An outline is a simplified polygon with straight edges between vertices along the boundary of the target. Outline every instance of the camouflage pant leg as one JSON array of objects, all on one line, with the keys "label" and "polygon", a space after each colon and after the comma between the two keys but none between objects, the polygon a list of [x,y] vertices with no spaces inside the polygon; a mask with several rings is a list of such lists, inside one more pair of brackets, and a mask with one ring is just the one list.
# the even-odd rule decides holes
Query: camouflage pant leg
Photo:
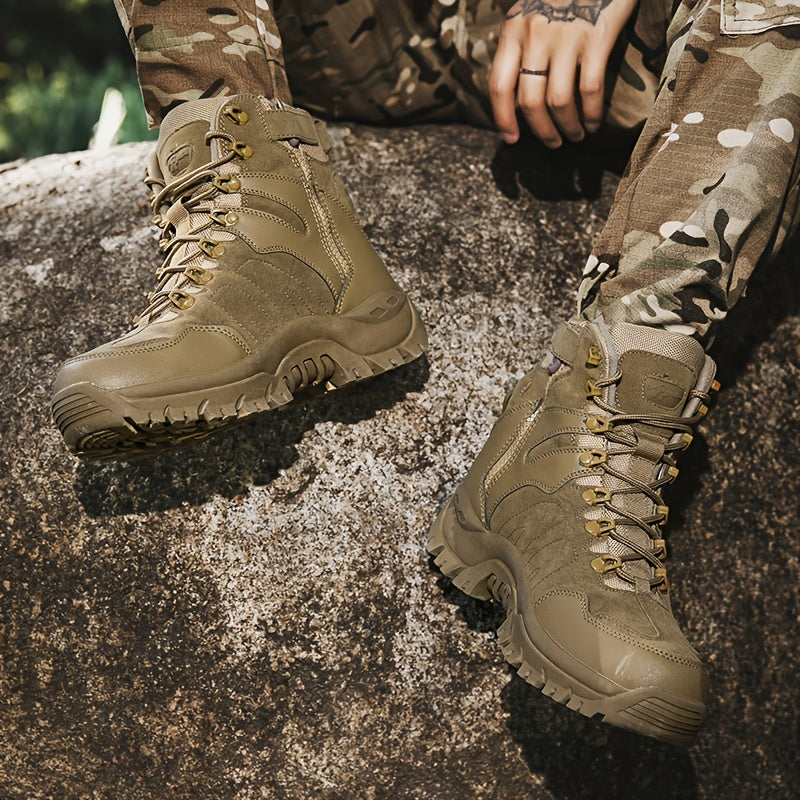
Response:
[{"label": "camouflage pant leg", "polygon": [[[488,73],[504,17],[496,0],[342,0],[233,0],[220,8],[188,0],[114,0],[134,52],[145,105],[153,127],[175,104],[200,97],[245,92],[258,93],[291,102],[290,83],[297,103],[327,118],[347,118],[370,122],[460,121],[488,127],[493,123],[488,94]],[[613,124],[628,127],[641,123],[650,109],[665,48],[663,0],[658,0],[651,10],[640,11],[627,36],[627,53],[608,81],[614,88],[608,115]]]},{"label": "camouflage pant leg", "polygon": [[685,3],[678,10],[668,32],[669,51],[662,82],[651,113],[633,153],[628,172],[621,182],[608,220],[585,267],[578,300],[586,317],[643,324],[691,334],[708,343],[716,325],[741,295],[753,268],[775,252],[798,221],[798,146],[800,126],[800,31],[796,25],[730,37],[720,33],[720,0],[700,0],[693,8]]},{"label": "camouflage pant leg", "polygon": [[493,123],[488,95],[488,72],[496,47],[503,15],[494,0],[398,0],[280,0],[276,5],[276,17],[284,43],[287,71],[297,104],[328,118],[345,118],[376,123],[431,121],[460,121],[488,127]]},{"label": "camouflage pant leg", "polygon": [[297,87],[297,103],[324,116],[376,122],[431,120],[458,120],[486,126],[492,124],[486,79],[503,17],[492,0],[430,0],[390,3],[373,0],[230,0],[221,7],[184,0],[114,0],[135,56],[140,86],[151,126],[157,126],[170,109],[181,102],[201,97],[249,92],[292,102],[284,59],[285,48],[292,85]]},{"label": "camouflage pant leg", "polygon": [[169,110],[182,102],[208,96],[253,93],[291,102],[282,56],[280,35],[266,0],[227,0],[222,7],[190,0],[113,0],[135,56],[139,82],[150,126],[157,126]]}]

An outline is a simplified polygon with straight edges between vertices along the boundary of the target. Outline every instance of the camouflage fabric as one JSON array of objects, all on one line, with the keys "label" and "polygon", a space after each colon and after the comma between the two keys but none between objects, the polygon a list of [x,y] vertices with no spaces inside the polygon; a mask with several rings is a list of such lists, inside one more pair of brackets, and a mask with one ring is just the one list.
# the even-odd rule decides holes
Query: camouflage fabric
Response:
[{"label": "camouflage fabric", "polygon": [[403,0],[394,3],[383,0],[283,0],[276,4],[276,18],[285,43],[286,66],[297,104],[329,118],[347,118],[376,123],[431,121],[461,121],[483,126],[492,125],[487,78],[504,15],[493,0]]},{"label": "camouflage fabric", "polygon": [[660,87],[605,226],[594,245],[578,295],[586,319],[602,317],[608,322],[633,322],[694,335],[707,344],[733,304],[740,298],[753,268],[774,254],[798,222],[798,146],[800,126],[800,29],[781,25],[782,18],[772,17],[778,27],[756,34],[731,37],[721,33],[720,0],[704,0],[680,4],[667,32],[667,55]]},{"label": "camouflage fabric", "polygon": [[750,33],[762,32],[776,26],[785,26],[800,23],[800,4],[785,0],[768,0],[741,2],[737,0],[723,0],[721,7],[722,18],[721,25],[722,32],[727,34]]},{"label": "camouflage fabric", "polygon": [[494,0],[420,0],[392,3],[367,0],[233,0],[215,6],[182,0],[114,0],[134,52],[145,106],[152,126],[158,125],[165,114],[178,103],[202,97],[239,93],[255,93],[293,103],[287,72],[295,95],[294,102],[328,118],[350,118],[374,123],[431,120],[459,120],[483,126],[492,125],[486,80],[503,16]]},{"label": "camouflage fabric", "polygon": [[155,128],[172,108],[180,103],[205,97],[246,93],[254,93],[291,102],[283,61],[280,35],[266,0],[228,0],[218,5],[182,0],[113,0],[135,56],[139,82],[150,126]]},{"label": "camouflage fabric", "polygon": [[640,0],[633,15],[624,29],[610,61],[606,83],[606,95],[607,105],[605,123],[611,126],[624,129],[633,129],[643,125],[650,114],[656,97],[667,55],[666,35],[672,16],[672,0]]}]

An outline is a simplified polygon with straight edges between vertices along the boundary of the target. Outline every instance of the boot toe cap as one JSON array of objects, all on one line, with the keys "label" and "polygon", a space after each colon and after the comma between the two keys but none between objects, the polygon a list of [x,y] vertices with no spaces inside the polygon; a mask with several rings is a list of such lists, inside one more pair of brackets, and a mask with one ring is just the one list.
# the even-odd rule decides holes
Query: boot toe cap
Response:
[{"label": "boot toe cap", "polygon": [[[173,421],[186,420],[186,414],[201,405],[206,391],[215,386],[235,384],[247,354],[245,347],[223,329],[209,328],[186,329],[179,335],[158,337],[126,336],[69,360],[63,364],[55,380],[51,411],[56,424],[71,452],[90,458],[122,457],[168,439],[178,440],[188,434],[200,435],[201,429],[166,431]],[[142,434],[142,426],[165,428],[161,433]]]},{"label": "boot toe cap", "polygon": [[[616,591],[620,612],[616,619],[605,613],[593,614],[589,598],[584,592],[553,591],[536,604],[536,621],[547,636],[551,658],[562,662],[584,682],[595,690],[606,693],[646,689],[661,690],[692,705],[705,706],[708,698],[708,678],[702,662],[683,636],[670,614],[671,625],[665,624],[652,609],[645,610],[635,593]],[[637,604],[641,610],[637,620],[631,609]],[[640,629],[646,625],[649,629],[646,635]]]},{"label": "boot toe cap", "polygon": [[169,383],[224,370],[236,364],[247,352],[235,336],[220,328],[203,327],[185,330],[178,335],[145,338],[123,337],[68,360],[61,366],[54,385],[55,394],[82,384],[87,384],[109,392]]}]

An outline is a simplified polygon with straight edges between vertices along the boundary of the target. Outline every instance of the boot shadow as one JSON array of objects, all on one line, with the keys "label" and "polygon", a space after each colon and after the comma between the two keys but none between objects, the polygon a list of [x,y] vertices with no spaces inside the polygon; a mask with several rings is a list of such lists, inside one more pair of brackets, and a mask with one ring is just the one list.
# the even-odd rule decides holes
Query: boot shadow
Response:
[{"label": "boot shadow", "polygon": [[[75,480],[76,495],[86,513],[92,517],[112,516],[168,510],[185,506],[199,506],[215,496],[231,499],[246,495],[250,487],[267,485],[298,459],[297,447],[304,435],[318,424],[331,421],[352,424],[365,420],[403,400],[408,393],[420,391],[429,379],[429,364],[425,356],[412,363],[321,396],[302,395],[282,409],[257,415],[194,444],[136,461],[80,464]],[[291,490],[291,494],[299,494],[317,475],[310,464],[299,486]]]},{"label": "boot shadow", "polygon": [[624,797],[647,797],[653,800],[692,800],[697,797],[697,781],[692,760],[686,750],[610,726],[597,719],[589,719],[548,698],[521,678],[509,667],[511,678],[501,693],[503,707],[508,714],[507,726],[531,772],[544,777],[546,787],[557,800],[617,800]]},{"label": "boot shadow", "polygon": [[800,246],[800,229],[784,243],[781,254],[773,262],[761,265],[753,275],[748,285],[746,296],[730,311],[709,351],[718,366],[718,377],[722,384],[722,392],[746,370],[756,350],[773,336],[775,331],[787,317],[800,312],[800,283],[797,279],[797,253]]},{"label": "boot shadow", "polygon": [[[722,385],[719,396],[724,396],[727,387],[735,385],[752,361],[757,350],[774,336],[776,330],[787,317],[800,312],[800,285],[796,278],[796,262],[792,255],[800,246],[800,231],[787,241],[780,256],[755,273],[748,287],[747,296],[731,310],[710,350],[710,354],[718,364],[717,377]],[[683,529],[687,514],[701,486],[704,474],[710,470],[710,451],[704,435],[704,427],[714,425],[713,402],[709,422],[702,424],[689,451],[679,461],[681,475],[676,484],[667,488],[664,494],[670,509],[670,530]]]},{"label": "boot shadow", "polygon": [[701,431],[694,439],[688,452],[678,460],[680,476],[674,485],[665,487],[663,494],[666,503],[669,508],[669,519],[667,531],[684,531],[687,518],[694,503],[702,488],[704,475],[710,470],[710,450],[705,437]]},{"label": "boot shadow", "polygon": [[428,564],[429,568],[436,576],[436,587],[441,593],[442,598],[448,603],[457,607],[456,616],[475,632],[492,634],[492,638],[496,638],[496,630],[502,623],[505,617],[505,612],[501,604],[480,600],[472,597],[458,588],[451,579],[442,574],[439,568],[435,563],[433,556],[429,556]]}]

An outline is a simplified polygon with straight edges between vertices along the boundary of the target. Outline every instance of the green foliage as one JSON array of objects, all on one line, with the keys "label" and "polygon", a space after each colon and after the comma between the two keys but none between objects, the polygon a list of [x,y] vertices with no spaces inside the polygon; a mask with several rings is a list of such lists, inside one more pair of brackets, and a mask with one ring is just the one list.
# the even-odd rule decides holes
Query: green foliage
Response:
[{"label": "green foliage", "polygon": [[4,17],[7,26],[0,40],[0,160],[87,148],[99,115],[105,90],[110,87],[119,88],[125,99],[127,113],[119,141],[133,141],[154,136],[147,129],[131,53],[111,0],[4,0]]},{"label": "green foliage", "polygon": [[119,141],[136,141],[152,137],[147,125],[135,76],[116,59],[109,59],[100,71],[93,74],[71,59],[66,59],[60,67],[47,76],[31,71],[27,80],[15,83],[0,104],[0,157],[7,159],[23,156],[32,157],[52,152],[63,152],[87,147],[95,124],[99,117],[104,93],[111,85],[122,92],[128,110]]}]

